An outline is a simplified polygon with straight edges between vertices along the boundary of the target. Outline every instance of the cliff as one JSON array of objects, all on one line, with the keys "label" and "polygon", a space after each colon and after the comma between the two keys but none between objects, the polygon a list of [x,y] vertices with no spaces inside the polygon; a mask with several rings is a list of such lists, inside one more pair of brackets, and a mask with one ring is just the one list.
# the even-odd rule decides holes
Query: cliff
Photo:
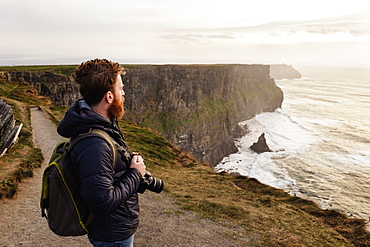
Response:
[{"label": "cliff", "polygon": [[[125,106],[125,118],[138,124],[154,129],[174,144],[191,154],[200,161],[215,166],[224,156],[237,151],[233,140],[243,134],[238,126],[239,122],[253,117],[258,113],[272,111],[280,107],[283,100],[283,93],[270,76],[270,69],[268,65],[138,65],[136,66],[124,66],[128,73],[124,77],[126,97]],[[27,81],[37,89],[41,95],[49,96],[55,105],[69,105],[78,97],[78,91],[76,85],[70,77],[54,74],[50,72],[10,72],[0,72],[0,77],[15,81]]]},{"label": "cliff", "polygon": [[187,151],[200,161],[215,165],[225,156],[236,151],[234,140],[242,134],[238,126],[239,122],[253,117],[258,113],[275,110],[280,107],[283,99],[283,94],[269,74],[269,66],[257,65],[167,65],[163,66],[131,66],[126,68],[128,72],[125,79],[126,103],[126,117],[135,122],[156,130],[176,145]]},{"label": "cliff", "polygon": [[79,97],[78,87],[71,76],[66,76],[61,74],[57,74],[52,71],[39,71],[17,70],[10,70],[8,71],[0,71],[0,79],[4,79],[8,81],[21,82],[27,82],[34,87],[37,91],[39,95],[49,97],[52,101],[54,105],[70,106],[73,101]]},{"label": "cliff", "polygon": [[293,79],[300,78],[302,77],[299,71],[298,71],[290,65],[282,64],[276,64],[274,65],[270,65],[270,73],[271,77],[278,80],[281,79]]}]

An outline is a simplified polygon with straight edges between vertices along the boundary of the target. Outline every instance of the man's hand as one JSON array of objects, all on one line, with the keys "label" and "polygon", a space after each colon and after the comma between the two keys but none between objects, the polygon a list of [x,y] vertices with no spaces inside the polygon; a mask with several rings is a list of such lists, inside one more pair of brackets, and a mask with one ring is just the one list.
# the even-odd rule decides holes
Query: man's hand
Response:
[{"label": "man's hand", "polygon": [[130,164],[130,168],[133,168],[138,169],[142,176],[143,177],[144,177],[146,169],[143,158],[139,155],[135,153],[135,154],[133,153],[132,159]]}]

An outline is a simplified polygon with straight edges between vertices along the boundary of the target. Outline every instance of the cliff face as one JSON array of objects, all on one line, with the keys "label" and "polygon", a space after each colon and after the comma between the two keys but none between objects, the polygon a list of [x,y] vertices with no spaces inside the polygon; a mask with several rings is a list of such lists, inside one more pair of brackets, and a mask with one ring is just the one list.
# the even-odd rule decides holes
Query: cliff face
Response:
[{"label": "cliff face", "polygon": [[[272,111],[282,106],[283,94],[281,90],[270,77],[270,70],[268,65],[163,65],[159,66],[149,65],[139,65],[137,66],[125,66],[127,73],[123,78],[125,85],[126,100],[125,105],[125,118],[134,122],[153,129],[182,149],[190,153],[201,162],[208,163],[212,166],[217,164],[225,156],[238,150],[234,144],[234,139],[242,135],[241,131],[238,126],[238,122],[254,117],[257,113]],[[77,88],[69,77],[62,78],[50,76],[50,83],[37,81],[44,77],[36,72],[36,78],[22,77],[38,89],[41,95],[50,96],[55,105],[63,101],[65,106],[69,104],[78,97]],[[14,82],[21,75],[8,74]],[[51,96],[53,91],[56,96]],[[42,94],[46,92],[50,95]]]},{"label": "cliff face", "polygon": [[238,122],[251,118],[260,112],[272,111],[281,106],[283,94],[269,74],[269,66],[257,65],[212,65],[180,66],[170,65],[166,66],[137,66],[127,67],[128,72],[125,77],[126,107],[126,118],[138,123],[156,130],[176,145],[187,151],[200,161],[215,165],[225,156],[237,150],[234,144],[234,139],[242,134],[238,126]]},{"label": "cliff face", "polygon": [[50,71],[0,71],[0,78],[5,79],[9,81],[20,82],[27,82],[31,85],[37,90],[39,95],[49,97],[52,101],[54,105],[62,105],[69,106],[73,101],[79,97],[78,87],[72,78],[64,75],[54,73]]}]

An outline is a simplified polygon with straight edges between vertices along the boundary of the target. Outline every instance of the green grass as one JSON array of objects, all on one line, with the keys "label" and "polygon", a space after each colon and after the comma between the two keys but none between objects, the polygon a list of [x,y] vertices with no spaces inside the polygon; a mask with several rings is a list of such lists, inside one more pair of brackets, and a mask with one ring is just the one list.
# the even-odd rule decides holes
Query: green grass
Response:
[{"label": "green grass", "polygon": [[177,129],[181,127],[187,126],[190,128],[197,127],[201,122],[205,122],[214,116],[232,111],[236,109],[235,105],[231,102],[229,102],[219,96],[214,98],[203,98],[200,102],[198,107],[187,113],[182,113],[175,110],[169,112],[159,113],[154,113],[146,115],[142,124],[143,127],[148,127],[156,130],[160,133],[167,133],[174,129]]},{"label": "green grass", "polygon": [[0,80],[0,96],[1,98],[5,98],[32,105],[33,104],[35,105],[40,104],[45,105],[49,103],[51,101],[48,99],[37,95],[37,91],[29,84],[27,82],[21,83],[9,82],[5,80],[1,79]]},{"label": "green grass", "polygon": [[[233,110],[235,110],[235,106],[230,102],[228,102],[224,99],[220,97],[215,97],[217,98],[209,99],[205,98],[201,100],[201,105],[204,110],[206,114],[204,115],[215,115],[221,113],[227,112]],[[203,115],[201,112],[199,115]]]},{"label": "green grass", "polygon": [[71,76],[76,68],[77,68],[77,65],[48,65],[46,66],[41,65],[37,66],[0,66],[0,72],[1,70],[10,71],[49,71],[53,72],[57,74],[63,74],[61,75]]}]

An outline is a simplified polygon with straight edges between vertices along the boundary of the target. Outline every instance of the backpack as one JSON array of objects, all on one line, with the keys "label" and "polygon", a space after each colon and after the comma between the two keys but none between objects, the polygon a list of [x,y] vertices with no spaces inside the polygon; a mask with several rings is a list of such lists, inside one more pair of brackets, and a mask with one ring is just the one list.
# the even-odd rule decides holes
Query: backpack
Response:
[{"label": "backpack", "polygon": [[92,129],[88,133],[79,135],[78,137],[64,140],[57,144],[53,152],[49,163],[43,172],[42,183],[42,188],[40,205],[42,213],[42,217],[46,218],[50,229],[56,234],[62,236],[78,236],[88,234],[88,227],[94,216],[90,212],[78,190],[76,174],[70,164],[69,159],[69,153],[77,142],[83,139],[91,137],[99,137],[105,140],[111,148],[113,153],[113,170],[116,166],[117,160],[117,149],[109,134],[101,130]]}]

